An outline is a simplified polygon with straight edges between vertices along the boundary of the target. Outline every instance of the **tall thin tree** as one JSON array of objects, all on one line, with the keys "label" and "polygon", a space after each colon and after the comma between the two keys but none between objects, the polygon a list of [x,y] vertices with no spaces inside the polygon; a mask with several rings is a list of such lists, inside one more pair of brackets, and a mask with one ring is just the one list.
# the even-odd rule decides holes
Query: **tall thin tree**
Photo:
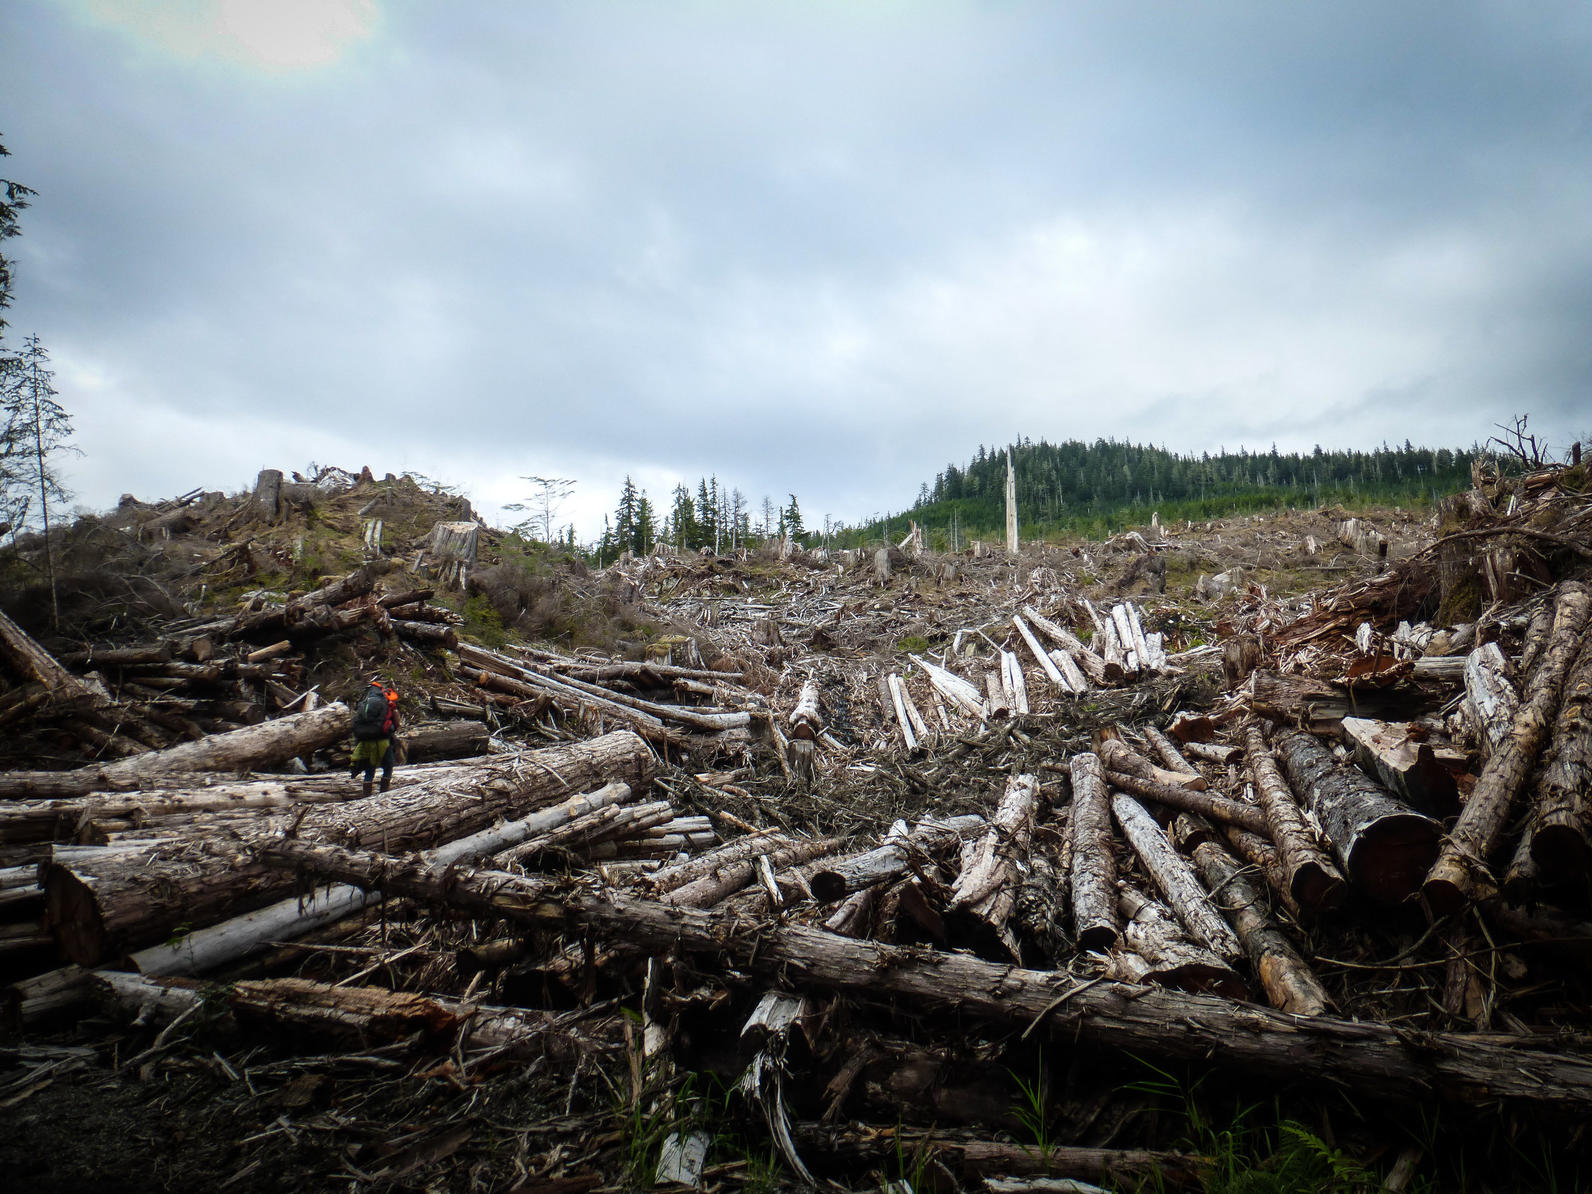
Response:
[{"label": "tall thin tree", "polygon": [[60,453],[80,451],[68,444],[72,431],[71,417],[58,400],[48,354],[37,335],[28,336],[19,357],[9,358],[3,404],[5,423],[0,474],[7,486],[5,506],[18,510],[14,521],[19,528],[31,522],[29,511],[35,496],[43,537],[45,566],[51,592],[52,622],[59,623],[58,593],[50,521],[50,504],[64,502],[70,497],[54,461]]}]

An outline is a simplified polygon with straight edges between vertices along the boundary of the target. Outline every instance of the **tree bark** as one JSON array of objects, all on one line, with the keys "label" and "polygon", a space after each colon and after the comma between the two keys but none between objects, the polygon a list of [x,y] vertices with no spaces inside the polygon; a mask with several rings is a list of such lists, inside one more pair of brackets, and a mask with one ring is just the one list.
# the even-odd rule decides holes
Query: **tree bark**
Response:
[{"label": "tree bark", "polygon": [[1584,644],[1569,677],[1553,729],[1550,746],[1536,784],[1531,856],[1550,880],[1585,874],[1592,859],[1592,647]]},{"label": "tree bark", "polygon": [[1400,802],[1356,767],[1338,763],[1330,751],[1312,736],[1299,730],[1279,735],[1276,745],[1293,788],[1304,795],[1317,822],[1323,829],[1344,872],[1355,885],[1382,903],[1398,903],[1414,895],[1437,854],[1441,829],[1437,822]]},{"label": "tree bark", "polygon": [[1024,605],[1021,612],[1039,631],[1048,637],[1070,656],[1088,677],[1096,683],[1105,684],[1108,679],[1105,660],[1069,631],[1040,615],[1030,606]]},{"label": "tree bark", "polygon": [[1463,1104],[1499,1098],[1577,1115],[1592,1111],[1592,1059],[1519,1034],[1423,1033],[1415,1045],[1402,1027],[1324,1017],[1302,1018],[1205,996],[1101,983],[1080,983],[1069,975],[992,964],[963,955],[859,941],[795,924],[770,926],[750,934],[731,916],[577,888],[562,882],[464,868],[438,869],[420,862],[280,839],[262,848],[262,861],[466,911],[473,915],[557,930],[584,928],[650,950],[686,949],[759,974],[782,974],[790,981],[914,999],[921,1005],[1005,1023],[1044,1024],[1047,1035],[1163,1057],[1215,1061],[1252,1075],[1288,1081],[1336,1082],[1371,1096],[1403,1102],[1422,1094]]},{"label": "tree bark", "polygon": [[1073,799],[1069,825],[1071,842],[1071,884],[1074,936],[1082,949],[1102,952],[1117,942],[1119,931],[1115,857],[1112,846],[1109,795],[1099,757],[1088,752],[1075,755],[1070,762]]},{"label": "tree bark", "polygon": [[1467,658],[1464,676],[1466,693],[1464,707],[1466,715],[1476,730],[1481,756],[1484,761],[1506,740],[1519,705],[1519,694],[1510,679],[1507,660],[1497,643],[1488,643],[1471,652]]},{"label": "tree bark", "polygon": [[[1269,915],[1265,900],[1249,879],[1244,868],[1214,841],[1206,840],[1192,847],[1193,860],[1211,894],[1212,902],[1223,911],[1237,933],[1254,972],[1272,1005],[1283,1012],[1300,1015],[1322,1015],[1328,1010],[1330,1000],[1320,982]],[[1180,837],[1185,818],[1179,818]]]},{"label": "tree bark", "polygon": [[140,852],[113,850],[45,868],[46,921],[68,958],[87,966],[167,938],[182,925],[195,928],[213,924],[224,916],[262,906],[291,893],[279,874],[248,860],[247,846],[289,829],[309,839],[353,845],[368,844],[394,852],[420,849],[480,831],[499,818],[515,819],[559,798],[617,780],[643,792],[652,781],[653,757],[643,741],[621,730],[583,743],[496,757],[460,777],[419,784],[345,805],[317,806],[300,816],[267,818],[235,841],[198,842]]},{"label": "tree bark", "polygon": [[1177,990],[1203,992],[1241,1001],[1249,996],[1247,987],[1228,961],[1190,938],[1187,931],[1170,910],[1130,886],[1123,887],[1119,899],[1124,922],[1121,945],[1113,950],[1107,972],[1115,980],[1133,983],[1146,983]]},{"label": "tree bark", "polygon": [[1103,731],[1098,750],[1102,764],[1107,770],[1133,776],[1162,785],[1182,787],[1189,790],[1202,792],[1208,790],[1208,782],[1199,773],[1179,772],[1157,766],[1134,750],[1118,737],[1112,736],[1113,731]]},{"label": "tree bark", "polygon": [[903,821],[892,829],[881,846],[843,859],[825,869],[815,872],[810,881],[815,898],[824,903],[836,901],[858,890],[897,878],[906,873],[915,858],[947,847],[960,840],[976,835],[985,828],[985,818],[975,815],[968,815],[942,820],[922,820],[908,832]]},{"label": "tree bark", "polygon": [[1154,820],[1139,804],[1127,796],[1117,795],[1112,800],[1113,813],[1147,873],[1195,940],[1227,962],[1242,955],[1242,946],[1234,933],[1213,906],[1189,863],[1179,855]]},{"label": "tree bark", "polygon": [[816,740],[824,728],[824,721],[821,710],[818,685],[810,679],[804,682],[795,707],[790,715],[791,736],[793,740]]},{"label": "tree bark", "polygon": [[1575,582],[1562,582],[1556,595],[1553,628],[1539,663],[1527,682],[1524,698],[1512,724],[1509,737],[1493,753],[1424,883],[1423,894],[1432,913],[1447,915],[1462,907],[1480,882],[1492,883],[1487,864],[1499,845],[1517,797],[1530,774],[1556,713],[1565,676],[1579,649],[1592,600],[1585,586]]},{"label": "tree bark", "polygon": [[1268,832],[1268,824],[1264,813],[1259,808],[1207,791],[1195,791],[1188,788],[1153,781],[1109,769],[1105,774],[1110,786],[1179,811],[1190,812],[1263,835]]},{"label": "tree bark", "polygon": [[1258,724],[1246,727],[1247,757],[1262,809],[1265,813],[1280,861],[1288,877],[1288,890],[1298,906],[1315,911],[1323,911],[1341,906],[1345,897],[1345,882],[1338,870],[1315,843],[1292,792],[1279,771]]},{"label": "tree bark", "polygon": [[947,938],[955,944],[965,944],[981,956],[1019,960],[1015,941],[1007,925],[1016,902],[1021,879],[1019,869],[1026,862],[1038,801],[1038,778],[1033,774],[1010,776],[1001,800],[985,834],[973,846],[968,864],[963,867],[954,885],[945,914]]}]

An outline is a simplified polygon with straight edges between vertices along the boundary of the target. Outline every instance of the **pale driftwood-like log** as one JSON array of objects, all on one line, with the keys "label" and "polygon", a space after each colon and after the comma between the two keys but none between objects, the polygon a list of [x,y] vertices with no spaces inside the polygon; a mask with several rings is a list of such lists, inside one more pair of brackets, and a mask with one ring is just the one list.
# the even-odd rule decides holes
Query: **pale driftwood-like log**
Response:
[{"label": "pale driftwood-like log", "polygon": [[915,725],[906,710],[907,701],[899,676],[893,672],[884,677],[894,715],[906,749],[909,753],[914,752],[920,747]]},{"label": "pale driftwood-like log", "polygon": [[405,762],[416,764],[435,761],[460,759],[485,753],[490,741],[490,730],[480,721],[453,721],[403,727],[402,734]]},{"label": "pale driftwood-like log", "polygon": [[1426,878],[1422,893],[1434,914],[1445,915],[1458,910],[1476,889],[1478,881],[1490,882],[1489,861],[1499,845],[1518,796],[1535,764],[1556,714],[1565,677],[1581,645],[1592,604],[1592,594],[1578,582],[1562,582],[1556,591],[1553,627],[1539,664],[1530,676],[1508,738],[1494,751]]},{"label": "pale driftwood-like log", "polygon": [[878,887],[866,887],[847,897],[822,923],[826,930],[847,936],[858,937],[868,937],[867,927],[871,919],[878,891]]},{"label": "pale driftwood-like log", "polygon": [[911,659],[924,670],[934,688],[949,701],[969,716],[977,720],[982,720],[986,714],[983,696],[973,684],[958,675],[912,654]]},{"label": "pale driftwood-like log", "polygon": [[1167,769],[1182,775],[1193,777],[1201,777],[1201,773],[1187,760],[1172,741],[1158,729],[1151,725],[1145,725],[1141,730],[1153,750]]},{"label": "pale driftwood-like log", "polygon": [[1437,814],[1450,813],[1457,805],[1457,789],[1454,773],[1438,762],[1432,746],[1409,723],[1392,723],[1373,719],[1352,717],[1343,719],[1342,727],[1345,743],[1351,747],[1358,763],[1378,778],[1386,788],[1421,811]]},{"label": "pale driftwood-like log", "polygon": [[231,913],[250,911],[289,894],[277,875],[248,861],[249,846],[288,828],[315,840],[377,845],[395,851],[421,849],[476,833],[500,817],[515,819],[562,798],[617,780],[640,792],[652,781],[653,755],[635,734],[622,731],[573,745],[493,757],[471,769],[465,778],[415,785],[344,805],[319,805],[300,815],[268,818],[235,841],[193,842],[173,850],[116,851],[51,865],[45,874],[46,920],[68,958],[86,965],[168,938],[179,925],[205,926]]},{"label": "pale driftwood-like log", "polygon": [[427,621],[415,621],[390,618],[389,624],[398,636],[407,640],[450,649],[456,648],[458,644],[458,633],[452,625]]},{"label": "pale driftwood-like log", "polygon": [[1033,774],[1011,776],[987,831],[971,847],[953,888],[944,916],[947,939],[953,944],[964,944],[982,956],[1017,961],[1020,955],[1008,923],[1015,905],[1030,844],[1038,801],[1038,778]]},{"label": "pale driftwood-like log", "polygon": [[1106,974],[1119,981],[1151,984],[1178,990],[1203,992],[1239,1000],[1249,995],[1244,983],[1227,960],[1192,939],[1169,909],[1127,884],[1120,891],[1119,903],[1124,923],[1121,945],[1112,950]]},{"label": "pale driftwood-like log", "polygon": [[[1313,971],[1270,917],[1264,897],[1250,880],[1246,870],[1214,840],[1203,840],[1191,846],[1192,857],[1215,906],[1221,909],[1232,925],[1271,1004],[1281,1011],[1301,1015],[1326,1014],[1331,1001]],[[1186,843],[1194,827],[1184,824],[1193,820],[1185,816],[1178,819],[1178,838]]]},{"label": "pale driftwood-like log", "polygon": [[1026,680],[1018,657],[1015,653],[1002,651],[1001,658],[1005,687],[1010,694],[1014,713],[1026,716],[1031,712]]},{"label": "pale driftwood-like log", "polygon": [[1073,909],[1073,935],[1083,949],[1102,951],[1116,943],[1119,933],[1115,856],[1113,851],[1109,794],[1099,756],[1088,752],[1073,756],[1069,765],[1073,794],[1070,819],[1071,869],[1070,879]]},{"label": "pale driftwood-like log", "polygon": [[1038,642],[1021,615],[1014,615],[1012,621],[1020,636],[1053,685],[1065,692],[1071,692],[1071,688],[1045,650]]},{"label": "pale driftwood-like log", "polygon": [[824,721],[821,710],[818,685],[810,678],[803,685],[796,704],[789,717],[790,735],[793,740],[816,740],[824,729]]},{"label": "pale driftwood-like log", "polygon": [[1182,752],[1204,761],[1225,765],[1241,761],[1244,756],[1243,748],[1235,745],[1196,741],[1183,742]]},{"label": "pale driftwood-like log", "polygon": [[1163,785],[1184,787],[1192,791],[1206,791],[1209,783],[1197,771],[1179,772],[1157,766],[1135,751],[1119,738],[1103,732],[1098,751],[1103,765],[1109,770],[1131,775]]},{"label": "pale driftwood-like log", "polygon": [[1433,819],[1409,807],[1353,765],[1342,764],[1313,736],[1299,730],[1281,733],[1274,744],[1293,788],[1301,794],[1329,841],[1342,870],[1357,887],[1382,902],[1397,903],[1414,894],[1437,855],[1441,826]]},{"label": "pale driftwood-like log", "polygon": [[1050,657],[1073,693],[1081,695],[1090,691],[1090,682],[1071,655],[1062,649],[1058,648],[1049,652]]},{"label": "pale driftwood-like log", "polygon": [[1069,631],[1039,614],[1032,606],[1024,605],[1021,612],[1038,631],[1048,637],[1070,656],[1088,677],[1096,683],[1106,683],[1108,679],[1105,660]]},{"label": "pale driftwood-like log", "polygon": [[1519,693],[1509,677],[1509,665],[1500,647],[1495,641],[1479,647],[1467,656],[1465,670],[1465,714],[1476,732],[1484,761],[1506,740],[1519,704]]},{"label": "pale driftwood-like log", "polygon": [[[337,629],[335,625],[315,626],[316,619],[327,610],[371,593],[378,578],[390,568],[390,561],[375,561],[318,589],[293,598],[282,604],[267,607],[220,624],[215,629],[232,637],[302,628]],[[368,607],[359,617],[370,616]]]},{"label": "pale driftwood-like log", "polygon": [[985,818],[975,815],[967,815],[942,820],[924,820],[908,831],[903,821],[892,828],[881,846],[837,861],[826,868],[813,873],[810,883],[815,898],[824,903],[835,901],[863,888],[895,879],[906,873],[915,857],[921,857],[981,833],[985,827]]},{"label": "pale driftwood-like log", "polygon": [[1341,906],[1345,898],[1346,883],[1338,869],[1315,842],[1293,793],[1282,776],[1258,725],[1250,725],[1245,730],[1247,759],[1254,782],[1259,804],[1266,816],[1272,840],[1277,848],[1279,859],[1288,877],[1288,889],[1297,906],[1315,911],[1324,911]]},{"label": "pale driftwood-like log", "polygon": [[789,843],[791,839],[780,830],[764,829],[743,835],[696,857],[662,869],[643,879],[646,889],[655,895],[664,895],[724,867],[750,859]]},{"label": "pale driftwood-like log", "polygon": [[1012,702],[1005,685],[1001,681],[1001,677],[995,670],[985,673],[985,685],[988,696],[987,706],[989,720],[1002,721],[1010,717],[1012,710]]},{"label": "pale driftwood-like log", "polygon": [[957,954],[859,941],[799,925],[773,925],[749,934],[735,917],[579,888],[561,882],[465,868],[440,869],[415,861],[281,839],[262,849],[262,861],[466,911],[472,915],[554,930],[580,928],[648,950],[704,952],[754,974],[779,974],[791,982],[901,996],[923,1006],[1003,1023],[1031,1025],[1054,1037],[1155,1056],[1216,1062],[1256,1078],[1336,1082],[1370,1097],[1408,1100],[1413,1092],[1464,1105],[1488,1098],[1580,1115],[1592,1111],[1592,1058],[1557,1048],[1556,1042],[1517,1034],[1423,1033],[1416,1049],[1401,1026],[1318,1017],[1299,1017],[1207,996],[1078,980],[1064,973],[1029,971]]},{"label": "pale driftwood-like log", "polygon": [[174,657],[174,646],[168,639],[153,643],[117,648],[92,648],[88,650],[61,654],[58,661],[64,666],[84,668],[96,668],[119,667],[142,664],[156,664],[170,662]]},{"label": "pale driftwood-like log", "polygon": [[921,713],[912,697],[904,677],[896,675],[894,681],[902,706],[920,745],[927,745],[932,741],[933,729]]},{"label": "pale driftwood-like log", "polygon": [[1242,955],[1242,947],[1235,934],[1214,907],[1190,864],[1178,853],[1154,819],[1134,799],[1119,794],[1112,799],[1112,811],[1147,873],[1195,940],[1225,960],[1232,960]]},{"label": "pale driftwood-like log", "polygon": [[1143,652],[1143,644],[1135,639],[1132,622],[1126,604],[1118,604],[1111,609],[1107,623],[1117,642],[1124,660],[1124,665],[1129,675],[1137,676],[1146,670]]},{"label": "pale driftwood-like log", "polygon": [[1199,814],[1228,825],[1233,825],[1260,834],[1268,833],[1269,827],[1265,815],[1259,808],[1212,793],[1159,782],[1108,769],[1105,776],[1111,786],[1131,794],[1177,810]]},{"label": "pale driftwood-like log", "polygon": [[23,684],[39,684],[49,704],[91,708],[108,703],[103,690],[73,675],[8,616],[0,612],[0,660]]},{"label": "pale driftwood-like log", "polygon": [[1584,644],[1566,682],[1547,753],[1535,786],[1535,808],[1531,828],[1531,856],[1550,880],[1585,875],[1592,858],[1592,646]]}]

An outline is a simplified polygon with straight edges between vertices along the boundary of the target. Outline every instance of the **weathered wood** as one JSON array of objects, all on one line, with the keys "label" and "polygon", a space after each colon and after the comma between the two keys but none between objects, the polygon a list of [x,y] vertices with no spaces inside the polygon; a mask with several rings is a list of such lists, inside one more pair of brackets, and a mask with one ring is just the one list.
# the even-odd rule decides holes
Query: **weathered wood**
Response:
[{"label": "weathered wood", "polygon": [[610,892],[573,888],[564,882],[467,868],[437,869],[418,862],[281,839],[262,848],[261,859],[274,866],[308,869],[324,878],[361,884],[483,916],[557,931],[580,927],[645,949],[702,952],[759,975],[781,974],[787,981],[906,997],[922,1006],[1000,1022],[1031,1025],[1048,1035],[1156,1056],[1216,1062],[1257,1078],[1339,1083],[1368,1097],[1406,1102],[1413,1094],[1466,1104],[1492,1098],[1581,1115],[1592,1110],[1592,1057],[1562,1051],[1551,1041],[1517,1034],[1423,1033],[1416,1049],[1401,1026],[1292,1015],[1206,996],[1077,980],[1066,973],[1029,971],[950,953],[860,941],[796,924],[774,925],[748,934],[732,915],[671,907]]},{"label": "weathered wood", "polygon": [[228,915],[263,906],[290,893],[281,876],[248,860],[249,846],[287,828],[319,841],[376,844],[393,851],[421,849],[476,833],[500,817],[516,819],[557,799],[615,780],[643,792],[652,779],[653,756],[636,735],[621,730],[583,743],[492,757],[461,777],[414,785],[344,805],[319,805],[300,815],[268,817],[231,841],[195,842],[149,853],[116,851],[51,864],[45,872],[46,920],[68,958],[87,966],[169,937],[178,926],[204,927]]},{"label": "weathered wood", "polygon": [[1166,786],[1180,786],[1192,791],[1206,791],[1209,783],[1197,772],[1178,772],[1156,766],[1134,750],[1112,732],[1102,732],[1098,750],[1103,766],[1112,771],[1135,776]]},{"label": "weathered wood", "polygon": [[1021,612],[1038,631],[1048,637],[1070,656],[1088,677],[1096,683],[1106,683],[1108,679],[1105,660],[1069,631],[1039,614],[1032,606],[1024,605]]},{"label": "weathered wood", "polygon": [[913,719],[909,717],[906,709],[907,699],[904,694],[900,678],[896,673],[889,673],[884,679],[897,724],[906,749],[909,753],[914,752],[919,748],[919,741]]},{"label": "weathered wood", "polygon": [[1190,777],[1202,778],[1198,769],[1188,762],[1172,741],[1158,729],[1151,725],[1142,726],[1144,736],[1167,770]]},{"label": "weathered wood", "polygon": [[[1331,1002],[1317,977],[1269,915],[1265,898],[1250,880],[1244,868],[1213,840],[1202,840],[1189,848],[1214,905],[1222,910],[1236,932],[1254,972],[1273,1007],[1298,1016],[1326,1014]],[[1186,844],[1195,831],[1190,817],[1178,818],[1178,838]]]},{"label": "weathered wood", "polygon": [[824,729],[824,720],[821,710],[818,686],[811,678],[804,682],[795,706],[789,717],[791,739],[797,740],[816,740]]},{"label": "weathered wood", "polygon": [[1019,953],[1007,924],[1016,902],[1021,877],[1020,873],[1029,849],[1038,802],[1038,778],[1031,773],[1010,777],[996,811],[983,836],[974,843],[953,887],[945,914],[947,938],[954,944],[965,944],[982,956],[1018,961]]},{"label": "weathered wood", "polygon": [[972,683],[955,674],[916,655],[911,655],[912,660],[923,668],[931,683],[945,698],[972,718],[982,720],[986,714],[983,697]]},{"label": "weathered wood", "polygon": [[897,822],[879,847],[841,859],[812,875],[810,882],[815,898],[824,903],[835,901],[863,888],[895,879],[906,873],[913,860],[983,832],[985,819],[974,814],[942,820],[930,819],[918,822],[909,832],[904,822]]},{"label": "weathered wood", "polygon": [[261,469],[258,474],[256,482],[248,508],[253,516],[274,523],[278,518],[281,506],[281,491],[284,480],[282,470],[272,469]]},{"label": "weathered wood", "polygon": [[0,613],[0,661],[24,684],[41,685],[46,702],[55,705],[91,708],[108,703],[104,690],[75,676],[4,613]]},{"label": "weathered wood", "polygon": [[1182,744],[1182,752],[1205,761],[1225,765],[1241,761],[1244,756],[1244,748],[1234,745],[1196,741],[1187,741]]},{"label": "weathered wood", "polygon": [[1082,948],[1101,952],[1117,942],[1119,931],[1115,857],[1112,848],[1110,799],[1099,756],[1086,752],[1074,756],[1068,764],[1073,793],[1070,821],[1071,877],[1074,937]]},{"label": "weathered wood", "polygon": [[1260,726],[1251,724],[1245,728],[1246,754],[1260,805],[1267,818],[1271,837],[1277,848],[1279,859],[1287,875],[1290,894],[1299,907],[1322,912],[1340,906],[1345,898],[1345,881],[1337,868],[1316,843],[1304,820],[1301,810],[1270,752]]},{"label": "weathered wood", "polygon": [[390,618],[389,623],[395,633],[407,640],[452,649],[458,647],[458,633],[452,625],[427,621],[416,621]]},{"label": "weathered wood", "polygon": [[1341,764],[1314,736],[1300,731],[1280,733],[1275,745],[1293,789],[1301,793],[1329,841],[1343,871],[1356,887],[1382,902],[1397,903],[1414,894],[1437,854],[1441,830],[1438,822],[1403,803],[1353,765]]},{"label": "weathered wood", "polygon": [[1242,1000],[1249,994],[1243,981],[1226,960],[1189,937],[1188,931],[1166,907],[1129,885],[1122,886],[1119,898],[1124,923],[1121,946],[1113,949],[1107,975],[1119,981],[1150,984],[1178,990],[1204,992]]},{"label": "weathered wood", "polygon": [[93,648],[83,651],[64,653],[58,657],[60,663],[67,667],[92,668],[117,667],[140,664],[154,664],[168,662],[174,658],[174,646],[168,639],[153,643],[117,648]]},{"label": "weathered wood", "polygon": [[1259,808],[1212,793],[1159,782],[1108,769],[1105,777],[1112,787],[1181,811],[1194,813],[1259,834],[1269,833],[1269,825],[1263,811]]},{"label": "weathered wood", "polygon": [[766,851],[739,862],[727,863],[709,874],[674,889],[664,896],[665,902],[675,906],[702,908],[710,907],[743,888],[757,875],[760,867],[785,868],[796,866],[834,853],[841,841],[833,838],[809,838],[772,845]]},{"label": "weathered wood", "polygon": [[1014,615],[1012,621],[1020,636],[1053,685],[1065,692],[1071,692],[1071,688],[1045,650],[1038,642],[1021,615]]},{"label": "weathered wood", "polygon": [[1000,656],[1005,687],[1010,696],[1014,713],[1025,716],[1031,712],[1026,678],[1016,653],[1003,651]]},{"label": "weathered wood", "polygon": [[1189,863],[1177,852],[1153,818],[1134,799],[1117,794],[1112,801],[1112,811],[1145,870],[1194,939],[1224,960],[1231,960],[1242,955],[1242,947],[1237,937],[1214,907]]},{"label": "weathered wood", "polygon": [[743,835],[696,857],[662,869],[642,880],[646,888],[655,895],[663,895],[726,866],[746,860],[789,843],[792,839],[779,830],[763,829]]},{"label": "weathered wood", "polygon": [[1340,542],[1363,555],[1369,555],[1385,558],[1388,550],[1388,539],[1372,525],[1360,519],[1350,518],[1339,525],[1337,534]]},{"label": "weathered wood", "polygon": [[490,731],[483,723],[476,721],[452,721],[402,727],[402,737],[406,763],[413,763],[460,759],[484,753],[490,741]]},{"label": "weathered wood", "polygon": [[1358,763],[1376,776],[1389,790],[1421,811],[1436,815],[1451,813],[1457,806],[1457,788],[1453,772],[1438,762],[1435,752],[1422,733],[1408,723],[1393,723],[1372,719],[1351,717],[1343,719],[1342,728],[1345,744],[1351,747]]},{"label": "weathered wood", "polygon": [[1549,879],[1585,876],[1592,858],[1592,645],[1584,643],[1568,677],[1544,761],[1535,786],[1531,856]]},{"label": "weathered wood", "polygon": [[1530,676],[1508,738],[1494,751],[1426,878],[1422,892],[1432,913],[1442,916],[1459,910],[1480,883],[1491,884],[1489,861],[1499,845],[1518,796],[1535,764],[1556,714],[1565,677],[1580,648],[1592,603],[1587,587],[1575,582],[1562,582],[1556,592],[1553,628],[1540,662]]},{"label": "weathered wood", "polygon": [[1482,759],[1486,760],[1507,738],[1519,705],[1519,694],[1509,677],[1509,665],[1500,647],[1495,641],[1479,647],[1467,656],[1464,677],[1466,690],[1464,709],[1480,743]]}]

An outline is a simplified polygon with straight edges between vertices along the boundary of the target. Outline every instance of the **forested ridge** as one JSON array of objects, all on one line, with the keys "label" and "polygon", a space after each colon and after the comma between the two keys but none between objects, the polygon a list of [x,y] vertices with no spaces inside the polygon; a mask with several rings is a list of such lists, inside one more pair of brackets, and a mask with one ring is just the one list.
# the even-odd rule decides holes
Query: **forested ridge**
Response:
[{"label": "forested ridge", "polygon": [[[1050,442],[1023,439],[1010,447],[1015,474],[1021,532],[1025,538],[1061,531],[1108,533],[1159,512],[1163,519],[1208,518],[1280,506],[1393,502],[1421,504],[1468,485],[1471,460],[1481,449],[1424,448],[1409,443],[1365,451],[1327,451],[1318,446],[1309,454],[1247,451],[1178,455],[1162,447],[1111,440]],[[916,504],[898,516],[924,523],[934,537],[997,536],[1003,527],[1007,448],[980,447],[965,468],[952,464],[920,488]],[[878,534],[887,520],[874,519],[865,533]]]}]

